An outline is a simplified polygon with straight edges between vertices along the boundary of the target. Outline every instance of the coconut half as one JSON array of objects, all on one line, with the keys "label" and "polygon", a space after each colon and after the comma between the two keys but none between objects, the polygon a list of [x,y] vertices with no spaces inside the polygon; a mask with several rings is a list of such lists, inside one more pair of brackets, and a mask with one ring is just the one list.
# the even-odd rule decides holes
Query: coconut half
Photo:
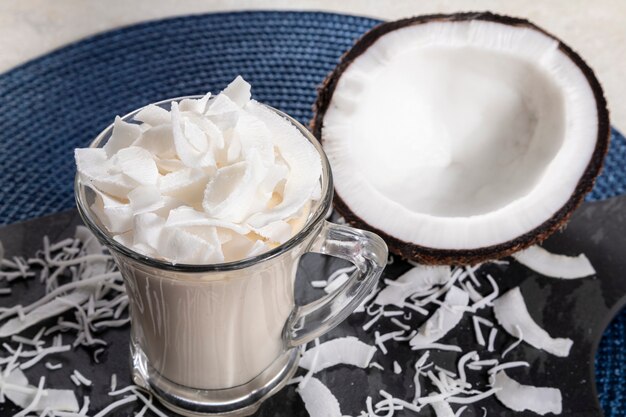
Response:
[{"label": "coconut half", "polygon": [[528,21],[489,13],[464,13],[460,14],[423,16],[381,24],[364,35],[345,56],[320,88],[311,125],[313,133],[321,140],[333,169],[336,209],[353,225],[376,232],[385,239],[391,251],[406,258],[429,264],[470,264],[504,256],[542,241],[563,225],[593,186],[608,148],[609,116],[602,89],[592,70],[570,47]]}]

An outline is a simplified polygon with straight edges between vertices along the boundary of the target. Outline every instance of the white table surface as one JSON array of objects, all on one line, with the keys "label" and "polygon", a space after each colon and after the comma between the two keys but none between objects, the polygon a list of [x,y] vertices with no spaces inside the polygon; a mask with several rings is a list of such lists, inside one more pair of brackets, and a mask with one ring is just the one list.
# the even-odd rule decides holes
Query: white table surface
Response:
[{"label": "white table surface", "polygon": [[625,0],[505,0],[313,0],[78,0],[0,0],[0,71],[4,71],[68,43],[92,34],[142,21],[178,15],[223,11],[260,9],[323,10],[389,19],[393,19],[426,13],[486,10],[527,18],[559,37],[581,54],[594,70],[602,83],[610,106],[612,123],[626,132],[626,4]]}]

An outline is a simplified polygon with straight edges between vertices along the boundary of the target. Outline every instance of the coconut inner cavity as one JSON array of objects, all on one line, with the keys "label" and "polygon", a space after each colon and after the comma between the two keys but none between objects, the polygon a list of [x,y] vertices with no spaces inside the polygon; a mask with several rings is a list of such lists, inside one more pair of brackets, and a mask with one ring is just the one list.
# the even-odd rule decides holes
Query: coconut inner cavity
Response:
[{"label": "coconut inner cavity", "polygon": [[[521,60],[512,55],[475,48],[430,47],[408,51],[389,58],[359,93],[359,105],[352,116],[354,158],[359,164],[361,174],[383,195],[414,211],[437,216],[470,216],[493,211],[527,194],[534,186],[561,145],[564,119],[562,95],[543,71],[531,62]],[[407,193],[407,184],[412,184],[411,193]],[[379,111],[386,108],[394,111]]]},{"label": "coconut inner cavity", "polygon": [[332,168],[336,194],[356,219],[403,242],[434,249],[463,250],[495,246],[530,233],[556,214],[572,197],[592,158],[598,136],[598,111],[593,90],[583,71],[559,45],[557,40],[533,28],[483,21],[432,21],[398,28],[379,34],[374,41],[363,42],[343,59],[346,66],[325,88],[333,93],[324,109],[321,130],[322,142]]}]

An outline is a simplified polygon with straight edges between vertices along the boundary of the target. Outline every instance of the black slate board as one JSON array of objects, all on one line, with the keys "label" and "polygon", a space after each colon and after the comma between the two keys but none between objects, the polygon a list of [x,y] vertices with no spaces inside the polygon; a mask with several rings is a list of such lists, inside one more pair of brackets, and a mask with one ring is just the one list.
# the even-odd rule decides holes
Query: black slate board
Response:
[{"label": "black slate board", "polygon": [[[571,337],[575,344],[568,358],[557,358],[523,344],[508,355],[506,360],[526,360],[531,367],[508,370],[509,375],[522,383],[560,388],[563,395],[563,416],[602,416],[596,393],[593,368],[595,352],[605,327],[626,303],[626,257],[623,252],[626,247],[626,196],[599,202],[586,203],[576,212],[566,230],[551,237],[544,246],[553,252],[570,255],[585,253],[597,270],[597,277],[575,280],[560,280],[543,277],[514,262],[504,265],[489,265],[480,270],[506,279],[499,279],[500,291],[519,285],[534,319],[552,335]],[[393,348],[394,356],[377,353],[374,359],[385,367],[386,371],[354,369],[342,366],[325,371],[317,375],[339,399],[344,414],[357,415],[364,407],[366,396],[371,395],[376,401],[380,398],[378,391],[383,388],[398,398],[413,398],[413,365],[418,355],[404,344]],[[117,373],[119,387],[131,383],[128,368],[128,328],[107,331],[101,336],[110,343],[99,364],[93,362],[91,352],[83,348],[50,359],[64,363],[63,370],[49,371],[43,367],[44,361],[26,372],[32,384],[45,372],[49,388],[75,388],[69,378],[74,367],[94,381],[93,387],[76,389],[81,404],[83,395],[91,395],[91,415],[112,401],[107,394],[111,373]],[[0,228],[0,238],[8,255],[32,256],[41,246],[41,238],[46,233],[53,242],[72,235],[80,220],[75,210]],[[311,288],[305,281],[321,279],[344,263],[335,259],[306,254],[301,263],[298,276],[298,299],[304,302],[320,296],[323,292]],[[294,388],[290,386],[268,400],[258,412],[258,416],[308,416]],[[352,334],[373,344],[373,331],[384,333],[397,329],[380,323],[365,333],[361,327],[369,317],[357,313],[329,334],[328,338]],[[12,295],[0,298],[0,306],[28,303],[43,295],[43,285],[32,279],[14,283]],[[445,342],[460,345],[466,351],[476,349],[471,320],[467,314],[462,322],[446,337]],[[462,416],[482,416],[481,407],[487,407],[488,416],[509,416],[513,413],[491,398],[469,406]],[[456,370],[456,353],[446,352],[430,353],[437,363],[447,369]],[[396,261],[385,270],[384,278],[394,278],[411,267],[407,263]],[[119,409],[111,416],[127,416],[140,409],[140,404]],[[499,334],[495,351],[501,351],[513,339]],[[10,415],[18,411],[9,403],[0,406],[0,416]],[[404,370],[396,376],[391,372],[393,360],[397,360]],[[414,314],[411,324],[417,326],[424,319]],[[478,380],[474,387],[485,388],[486,380]],[[434,415],[428,406],[419,415]],[[415,415],[411,412],[399,411],[396,416]],[[494,321],[494,316],[483,312],[484,316]],[[519,413],[521,417],[534,413]]]}]

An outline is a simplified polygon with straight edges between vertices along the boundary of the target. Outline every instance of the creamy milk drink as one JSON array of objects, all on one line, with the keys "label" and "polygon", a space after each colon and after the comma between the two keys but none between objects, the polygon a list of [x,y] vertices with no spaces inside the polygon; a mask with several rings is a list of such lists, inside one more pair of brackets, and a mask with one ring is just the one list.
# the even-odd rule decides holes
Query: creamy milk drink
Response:
[{"label": "creamy milk drink", "polygon": [[[123,275],[130,302],[132,364],[134,381],[155,393],[168,407],[187,415],[231,413],[248,414],[255,410],[262,400],[284,385],[297,366],[298,346],[329,330],[354,309],[376,280],[386,260],[386,246],[376,235],[325,222],[324,217],[332,198],[330,171],[324,154],[306,130],[285,115],[251,99],[250,86],[239,76],[220,95],[173,100],[148,106],[116,121],[87,148],[76,150],[77,176],[77,203],[83,219],[111,251]],[[360,268],[343,287],[314,305],[299,308],[294,301],[295,275],[300,255],[312,251],[348,258]]]}]

